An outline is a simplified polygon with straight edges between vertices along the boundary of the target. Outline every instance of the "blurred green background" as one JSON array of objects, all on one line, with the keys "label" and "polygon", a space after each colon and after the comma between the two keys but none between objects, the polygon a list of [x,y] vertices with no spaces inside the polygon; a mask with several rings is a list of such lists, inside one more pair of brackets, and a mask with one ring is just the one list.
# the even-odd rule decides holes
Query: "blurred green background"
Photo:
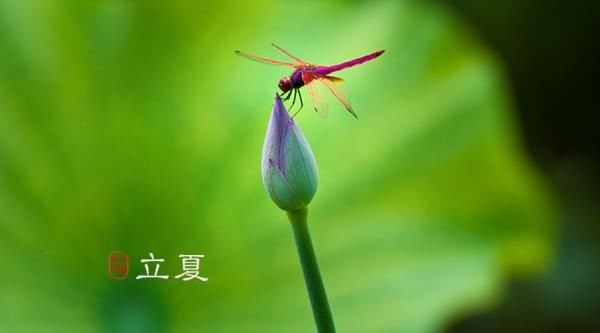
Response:
[{"label": "blurred green background", "polygon": [[[436,2],[394,1],[285,3],[281,2],[101,1],[5,1],[0,1],[0,249],[3,259],[0,270],[0,332],[312,332],[314,325],[290,228],[284,214],[270,201],[261,184],[260,153],[278,79],[289,74],[288,69],[254,63],[233,54],[235,49],[284,60],[269,44],[275,42],[299,57],[318,64],[333,64],[383,48],[387,53],[373,62],[343,72],[359,121],[331,100],[330,118],[322,120],[307,106],[296,119],[313,148],[320,171],[320,188],[310,208],[310,226],[339,332],[441,332],[450,323],[470,313],[491,308],[502,300],[508,280],[536,278],[552,263],[557,212],[554,197],[524,153],[513,113],[514,105],[501,61],[478,37],[477,32],[445,6]],[[200,272],[210,280],[183,282],[172,277],[182,272],[178,254],[204,254]],[[115,281],[107,276],[107,254],[114,249],[126,252],[132,260],[129,278]],[[159,272],[172,276],[169,280],[135,280],[145,270],[140,261],[151,253],[166,260]]]}]

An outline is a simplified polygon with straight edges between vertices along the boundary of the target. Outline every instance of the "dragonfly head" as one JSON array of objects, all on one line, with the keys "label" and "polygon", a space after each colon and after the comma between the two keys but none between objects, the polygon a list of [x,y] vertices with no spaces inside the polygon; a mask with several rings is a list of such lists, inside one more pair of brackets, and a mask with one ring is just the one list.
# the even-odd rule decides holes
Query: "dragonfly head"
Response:
[{"label": "dragonfly head", "polygon": [[280,80],[279,79],[278,87],[283,91],[281,92],[286,92],[292,89],[293,89],[293,84],[292,80],[288,77],[285,77]]}]

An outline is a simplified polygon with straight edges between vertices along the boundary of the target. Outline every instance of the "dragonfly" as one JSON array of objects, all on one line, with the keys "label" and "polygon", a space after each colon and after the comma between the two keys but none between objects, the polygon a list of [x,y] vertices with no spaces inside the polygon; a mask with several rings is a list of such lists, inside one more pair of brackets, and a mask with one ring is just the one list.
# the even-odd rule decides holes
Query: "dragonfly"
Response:
[{"label": "dragonfly", "polygon": [[235,53],[246,58],[263,63],[289,67],[294,69],[290,76],[286,76],[279,80],[278,86],[282,93],[282,98],[287,101],[293,95],[292,104],[290,110],[294,106],[297,96],[299,97],[300,107],[294,116],[302,109],[303,105],[302,96],[300,92],[301,87],[306,86],[312,101],[314,109],[321,117],[326,118],[328,115],[328,107],[325,97],[322,92],[328,90],[345,108],[349,112],[356,118],[358,118],[351,105],[345,87],[345,83],[343,79],[330,75],[335,72],[340,71],[361,64],[379,57],[385,50],[380,50],[351,60],[334,65],[328,66],[322,66],[313,64],[300,59],[273,43],[272,46],[283,53],[293,61],[289,62],[269,59],[240,51],[235,51]]}]

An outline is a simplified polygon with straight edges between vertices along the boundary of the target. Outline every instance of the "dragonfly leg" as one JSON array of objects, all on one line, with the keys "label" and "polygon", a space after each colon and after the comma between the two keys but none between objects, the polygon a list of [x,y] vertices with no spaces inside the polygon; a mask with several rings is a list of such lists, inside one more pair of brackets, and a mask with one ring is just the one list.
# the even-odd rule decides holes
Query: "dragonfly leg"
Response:
[{"label": "dragonfly leg", "polygon": [[285,101],[289,100],[291,94],[291,90],[288,90],[288,91],[281,95],[282,100]]},{"label": "dragonfly leg", "polygon": [[303,103],[300,90],[298,89],[297,88],[297,92],[300,102],[300,108],[296,111],[292,117],[293,118],[298,114],[303,107]]},{"label": "dragonfly leg", "polygon": [[[291,89],[294,90],[293,93],[293,99],[291,104],[288,109],[288,113],[291,113],[291,111],[293,108],[295,103],[296,97],[296,89]],[[291,93],[290,95],[287,99],[289,99],[291,97]],[[291,92],[291,90],[289,91]]]},{"label": "dragonfly leg", "polygon": [[292,103],[290,107],[291,110],[295,104],[297,92],[298,89],[293,89],[294,91],[293,96]]}]

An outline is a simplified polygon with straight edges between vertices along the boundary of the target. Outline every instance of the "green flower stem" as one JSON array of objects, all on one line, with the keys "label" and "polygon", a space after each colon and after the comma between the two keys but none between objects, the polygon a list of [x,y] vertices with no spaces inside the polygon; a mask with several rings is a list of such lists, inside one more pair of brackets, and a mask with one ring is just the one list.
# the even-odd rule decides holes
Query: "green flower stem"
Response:
[{"label": "green flower stem", "polygon": [[292,225],[297,249],[302,267],[310,299],[315,320],[319,333],[334,333],[335,329],[333,320],[322,278],[319,269],[316,257],[310,236],[307,223],[307,208],[287,212],[288,217]]}]

